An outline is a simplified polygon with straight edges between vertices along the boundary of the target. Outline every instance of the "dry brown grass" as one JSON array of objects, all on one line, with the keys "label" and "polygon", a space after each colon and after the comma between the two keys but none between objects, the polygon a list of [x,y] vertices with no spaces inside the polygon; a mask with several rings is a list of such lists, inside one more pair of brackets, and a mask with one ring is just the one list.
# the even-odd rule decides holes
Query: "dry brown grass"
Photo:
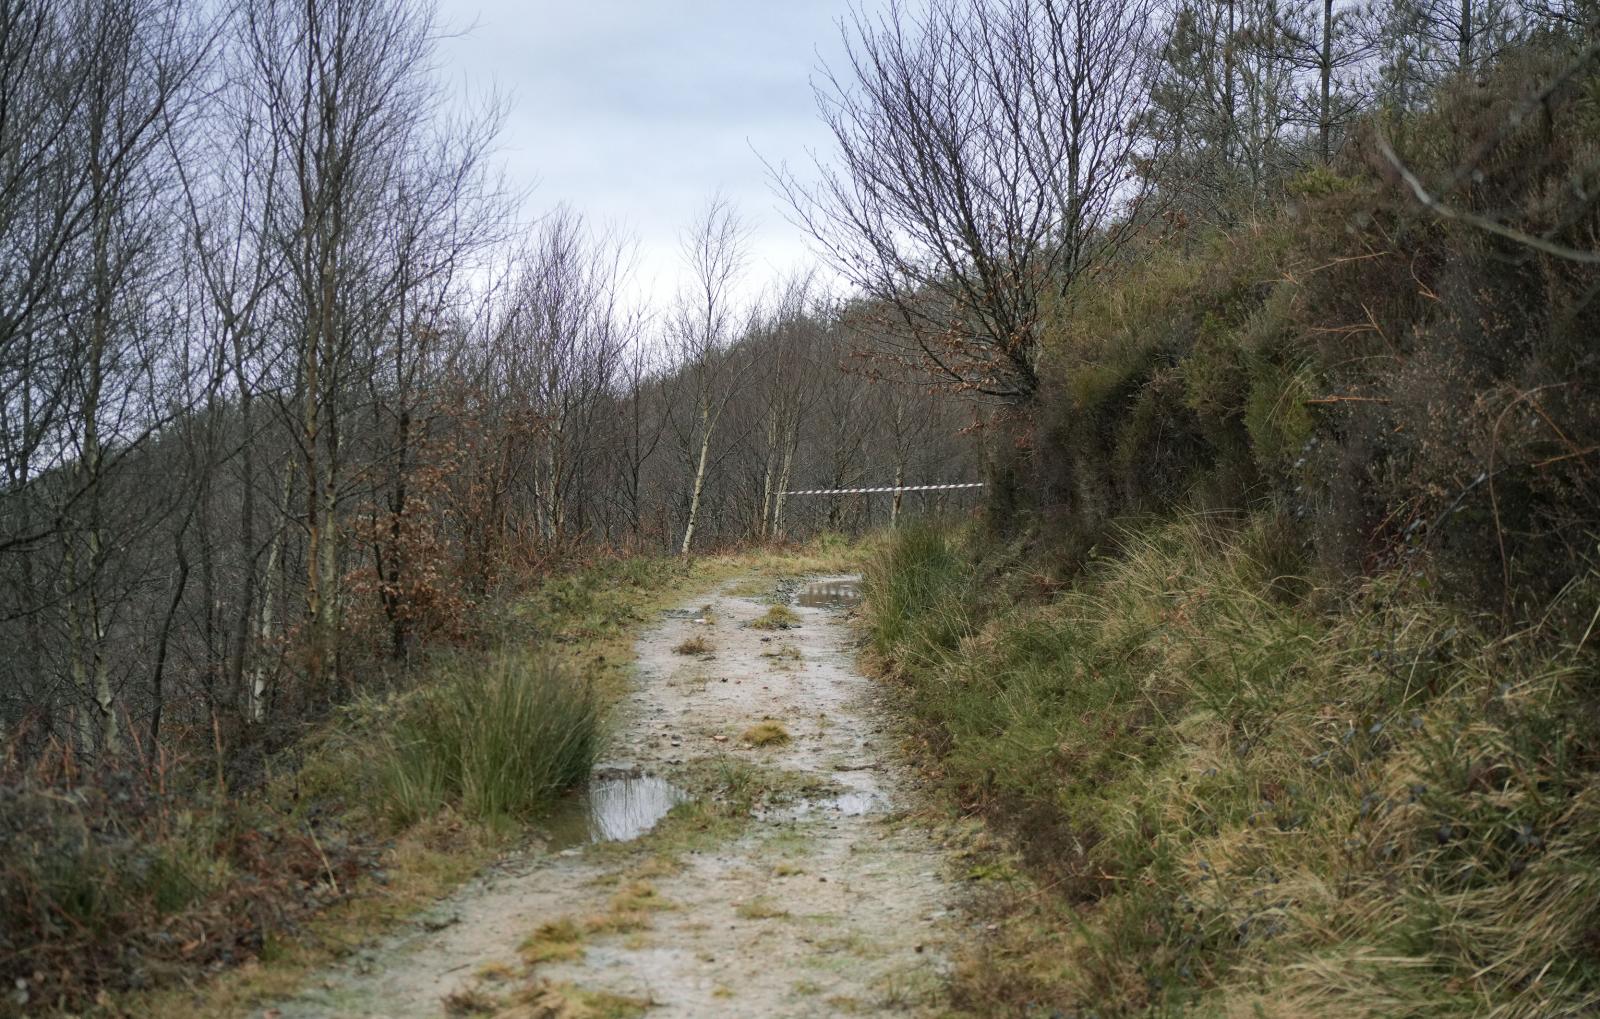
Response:
[{"label": "dry brown grass", "polygon": [[761,630],[784,630],[797,627],[800,623],[800,618],[793,610],[784,605],[772,605],[766,613],[747,624],[751,628]]},{"label": "dry brown grass", "polygon": [[748,728],[741,734],[740,741],[754,747],[764,747],[784,745],[791,741],[791,736],[781,722],[770,718]]},{"label": "dry brown grass", "polygon": [[675,654],[690,656],[700,656],[712,654],[715,649],[711,641],[704,636],[697,634],[686,639],[673,648]]}]

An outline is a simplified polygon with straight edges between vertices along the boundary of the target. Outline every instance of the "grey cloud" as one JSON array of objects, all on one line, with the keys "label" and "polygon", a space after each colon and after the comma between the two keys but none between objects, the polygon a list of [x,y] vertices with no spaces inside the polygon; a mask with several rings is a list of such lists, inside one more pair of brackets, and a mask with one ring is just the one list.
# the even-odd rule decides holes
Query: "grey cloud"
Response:
[{"label": "grey cloud", "polygon": [[815,115],[809,79],[819,59],[838,51],[836,20],[847,12],[847,0],[796,0],[782,4],[710,0],[682,3],[600,0],[586,4],[518,3],[510,0],[443,0],[439,12],[449,27],[477,26],[442,46],[443,71],[480,89],[493,81],[514,100],[502,139],[503,158],[514,183],[538,182],[527,211],[530,216],[563,201],[599,221],[626,224],[639,239],[642,275],[656,278],[655,294],[669,292],[677,256],[677,231],[714,190],[721,189],[737,202],[756,229],[752,247],[763,270],[784,272],[805,258],[802,240],[773,206],[763,165],[751,146],[772,160],[797,162],[828,140]]}]

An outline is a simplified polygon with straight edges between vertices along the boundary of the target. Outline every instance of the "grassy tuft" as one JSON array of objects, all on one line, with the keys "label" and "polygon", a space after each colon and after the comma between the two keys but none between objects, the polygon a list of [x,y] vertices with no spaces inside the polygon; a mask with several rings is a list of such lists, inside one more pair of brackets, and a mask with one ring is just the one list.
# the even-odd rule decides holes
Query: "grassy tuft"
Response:
[{"label": "grassy tuft", "polygon": [[657,890],[650,882],[641,879],[630,882],[615,893],[609,904],[614,911],[628,913],[640,913],[674,908],[669,902],[661,898]]},{"label": "grassy tuft", "polygon": [[673,648],[674,654],[696,656],[711,654],[714,650],[714,646],[704,635],[695,635],[681,642]]},{"label": "grassy tuft", "polygon": [[524,960],[531,965],[554,961],[570,961],[581,957],[584,953],[582,942],[585,930],[568,917],[542,925],[522,943],[519,949]]},{"label": "grassy tuft", "polygon": [[382,768],[384,796],[395,819],[409,822],[432,815],[448,804],[477,819],[526,818],[543,808],[556,795],[587,777],[600,750],[601,725],[598,701],[590,684],[545,658],[507,653],[478,668],[445,677],[437,687],[421,692],[405,705],[389,739]]},{"label": "grassy tuft", "polygon": [[870,593],[864,607],[875,648],[879,653],[912,658],[933,667],[973,628],[967,616],[968,601],[962,588],[972,580],[970,568],[962,557],[955,534],[933,524],[918,522],[900,528],[891,542],[869,563],[863,582]]},{"label": "grassy tuft", "polygon": [[803,660],[803,654],[798,648],[790,644],[780,644],[769,650],[761,652],[761,657],[773,660],[780,664],[787,662],[798,662]]},{"label": "grassy tuft", "polygon": [[778,721],[768,719],[748,728],[740,736],[741,741],[755,747],[763,747],[783,745],[791,741],[791,736],[785,727]]},{"label": "grassy tuft", "polygon": [[750,920],[780,919],[790,917],[790,912],[778,906],[771,900],[764,897],[758,897],[738,904],[735,910],[736,915],[741,919]]},{"label": "grassy tuft", "polygon": [[772,605],[766,613],[748,623],[749,627],[760,630],[780,630],[793,628],[798,626],[800,622],[799,616],[791,609],[785,605]]}]

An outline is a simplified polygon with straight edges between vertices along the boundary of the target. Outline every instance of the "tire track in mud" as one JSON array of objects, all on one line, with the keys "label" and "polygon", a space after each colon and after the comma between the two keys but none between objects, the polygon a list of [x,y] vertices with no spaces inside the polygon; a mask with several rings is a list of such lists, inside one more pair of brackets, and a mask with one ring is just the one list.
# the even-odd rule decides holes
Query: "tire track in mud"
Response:
[{"label": "tire track in mud", "polygon": [[[792,604],[792,628],[760,630],[773,605],[747,577],[687,602],[640,636],[634,691],[622,706],[610,761],[596,772],[624,783],[601,811],[621,806],[626,829],[670,787],[690,791],[657,830],[633,842],[596,842],[518,858],[479,877],[400,933],[354,956],[295,998],[259,1014],[286,1019],[429,1016],[476,1011],[518,1016],[783,1017],[917,1013],[937,1007],[942,981],[944,933],[953,896],[937,836],[904,814],[906,786],[870,682],[856,670],[849,628],[838,608]],[[775,723],[789,740],[758,747],[744,736],[761,723]],[[651,793],[632,797],[627,780],[641,775]],[[685,654],[697,637],[709,650]]]}]

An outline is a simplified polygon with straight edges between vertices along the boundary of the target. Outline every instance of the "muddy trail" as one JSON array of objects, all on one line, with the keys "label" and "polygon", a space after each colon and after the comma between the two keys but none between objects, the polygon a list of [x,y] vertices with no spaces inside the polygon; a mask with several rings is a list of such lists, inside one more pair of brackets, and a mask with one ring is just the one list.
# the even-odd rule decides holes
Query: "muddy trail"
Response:
[{"label": "muddy trail", "polygon": [[733,580],[666,613],[638,639],[635,690],[620,708],[611,752],[587,793],[543,825],[546,847],[498,865],[386,941],[358,952],[300,994],[261,1013],[275,1019],[478,1014],[516,1016],[783,1017],[925,1013],[937,1007],[952,892],[938,838],[906,814],[908,788],[870,682],[858,672],[845,612],[854,595],[854,579],[840,576],[789,592],[757,579]]}]

